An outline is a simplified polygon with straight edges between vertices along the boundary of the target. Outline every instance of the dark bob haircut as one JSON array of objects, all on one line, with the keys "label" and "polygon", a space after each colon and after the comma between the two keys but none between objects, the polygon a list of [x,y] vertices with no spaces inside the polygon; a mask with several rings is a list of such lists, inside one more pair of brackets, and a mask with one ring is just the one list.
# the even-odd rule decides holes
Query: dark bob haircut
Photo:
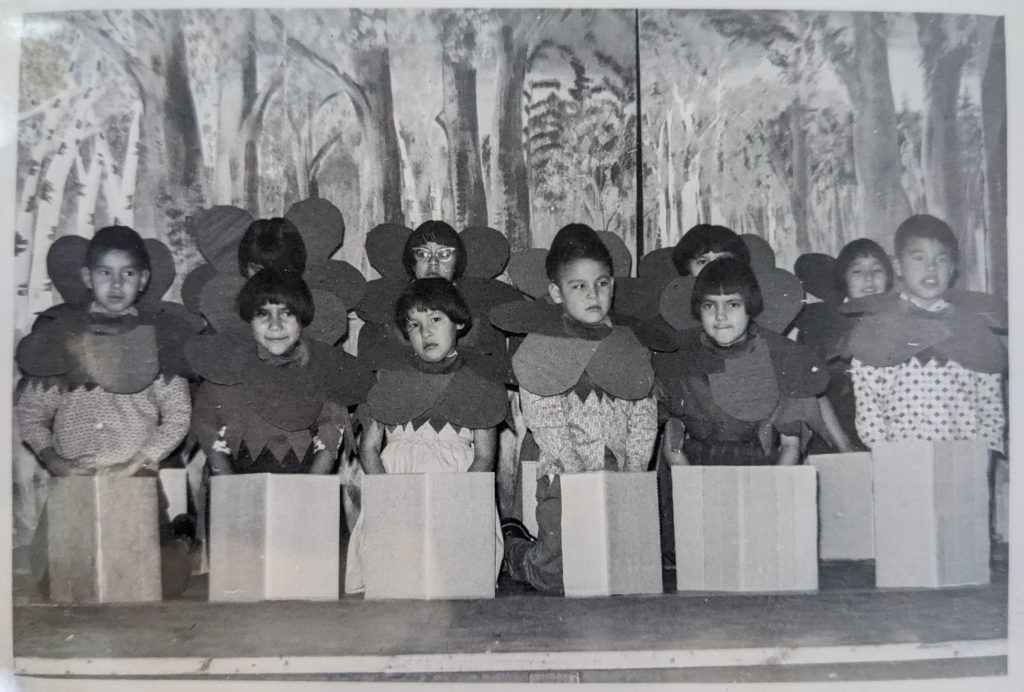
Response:
[{"label": "dark bob haircut", "polygon": [[403,266],[410,277],[415,278],[415,269],[416,260],[413,252],[415,248],[424,246],[427,242],[433,242],[443,246],[455,248],[455,266],[452,278],[456,279],[462,276],[467,264],[467,256],[464,244],[459,234],[447,222],[436,220],[428,220],[423,223],[412,232],[405,243],[402,258]]},{"label": "dark bob haircut", "polygon": [[705,266],[697,277],[691,295],[691,313],[695,319],[700,320],[700,308],[707,296],[737,294],[742,296],[747,313],[752,318],[760,314],[764,308],[762,293],[754,274],[749,265],[736,258],[723,257],[715,260]]},{"label": "dark bob haircut", "polygon": [[103,256],[110,251],[121,251],[130,255],[139,269],[147,271],[151,270],[151,260],[144,241],[138,233],[131,227],[115,225],[105,227],[97,231],[88,243],[85,262],[89,269],[95,268]]},{"label": "dark bob haircut", "polygon": [[453,323],[462,325],[458,332],[459,336],[465,335],[471,328],[473,319],[468,305],[454,284],[441,277],[429,277],[412,281],[395,303],[394,314],[394,322],[407,339],[408,333],[407,323],[409,314],[412,310],[427,311],[436,310],[445,314]]},{"label": "dark bob haircut", "polygon": [[720,253],[728,253],[746,264],[750,263],[749,250],[740,236],[730,229],[724,226],[707,224],[699,224],[694,226],[685,233],[673,249],[672,260],[679,274],[683,276],[689,275],[688,263],[709,252]]},{"label": "dark bob haircut", "polygon": [[896,256],[899,257],[912,238],[925,238],[935,240],[944,245],[952,256],[954,263],[958,262],[959,248],[955,234],[947,223],[933,216],[925,214],[917,214],[909,217],[900,224],[895,233],[894,243]]},{"label": "dark bob haircut", "polygon": [[855,261],[862,258],[873,258],[878,260],[886,273],[885,290],[889,291],[892,287],[894,282],[894,271],[891,261],[881,246],[872,240],[865,238],[861,238],[850,242],[841,249],[834,265],[834,287],[841,295],[846,296],[847,292],[846,274],[851,264]]},{"label": "dark bob haircut", "polygon": [[610,276],[615,270],[610,252],[593,229],[585,224],[573,223],[562,227],[555,236],[545,259],[545,270],[549,281],[557,284],[562,270],[565,266],[577,260],[587,259],[606,265]]},{"label": "dark bob haircut", "polygon": [[262,269],[269,269],[300,274],[305,270],[307,255],[305,245],[299,230],[291,221],[280,217],[267,219],[259,219],[250,224],[241,239],[238,250],[238,262],[240,274],[247,277],[250,264]]},{"label": "dark bob haircut", "polygon": [[236,301],[239,316],[246,322],[251,322],[261,309],[268,304],[284,305],[294,313],[303,327],[309,326],[315,315],[315,308],[310,290],[307,285],[299,275],[291,272],[281,272],[271,269],[263,269],[250,278],[239,292]]}]

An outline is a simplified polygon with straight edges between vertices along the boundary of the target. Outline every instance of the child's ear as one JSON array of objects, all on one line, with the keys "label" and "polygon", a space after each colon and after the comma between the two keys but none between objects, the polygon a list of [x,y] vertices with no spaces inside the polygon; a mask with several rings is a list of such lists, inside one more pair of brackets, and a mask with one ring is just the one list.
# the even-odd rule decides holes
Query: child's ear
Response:
[{"label": "child's ear", "polygon": [[143,269],[140,275],[140,287],[139,292],[144,292],[148,284],[151,274],[150,270],[146,269]]},{"label": "child's ear", "polygon": [[91,277],[91,273],[89,267],[81,267],[81,274],[82,280],[85,285],[90,291],[93,290],[93,286]]},{"label": "child's ear", "polygon": [[554,303],[559,304],[563,303],[563,297],[560,289],[557,284],[553,282],[549,282],[548,287],[548,292],[549,296]]},{"label": "child's ear", "polygon": [[892,258],[893,271],[895,276],[902,277],[903,273],[901,262],[897,256]]}]

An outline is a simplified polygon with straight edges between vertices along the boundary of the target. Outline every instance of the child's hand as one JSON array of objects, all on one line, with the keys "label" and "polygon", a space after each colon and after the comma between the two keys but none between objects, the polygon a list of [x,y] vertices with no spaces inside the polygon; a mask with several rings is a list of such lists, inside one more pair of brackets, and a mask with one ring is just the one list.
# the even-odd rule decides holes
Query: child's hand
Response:
[{"label": "child's hand", "polygon": [[46,469],[55,477],[63,477],[75,475],[95,475],[95,460],[91,455],[85,455],[75,458],[67,458],[57,453],[51,446],[40,454],[40,459]]},{"label": "child's hand", "polygon": [[665,424],[662,441],[662,459],[670,465],[688,465],[688,461],[683,452],[683,446],[685,439],[685,427],[681,420],[674,418],[670,418]]},{"label": "child's hand", "polygon": [[[126,461],[111,465],[106,466],[97,470],[97,475],[132,476],[138,475],[140,471],[147,470],[155,466],[149,457],[141,453],[135,453]],[[151,475],[156,471],[154,467],[147,475]]]}]

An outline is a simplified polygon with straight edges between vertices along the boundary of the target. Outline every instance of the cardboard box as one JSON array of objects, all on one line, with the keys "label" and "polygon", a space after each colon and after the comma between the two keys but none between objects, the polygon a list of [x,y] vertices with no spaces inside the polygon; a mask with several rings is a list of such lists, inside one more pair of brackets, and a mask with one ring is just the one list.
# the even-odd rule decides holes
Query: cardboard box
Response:
[{"label": "cardboard box", "polygon": [[778,467],[774,466],[674,466],[672,474],[678,590],[747,592],[814,591],[818,589],[816,470],[807,466]]},{"label": "cardboard box", "polygon": [[188,489],[187,470],[183,468],[166,468],[159,470],[159,480],[160,486],[168,502],[165,514],[168,521],[172,520],[180,514],[186,514],[188,510]]},{"label": "cardboard box", "polygon": [[566,596],[592,596],[624,594],[663,593],[656,476],[654,472],[635,473],[602,471],[597,472],[560,475],[562,502],[562,519],[563,584]]},{"label": "cardboard box", "polygon": [[807,458],[807,464],[816,468],[818,473],[819,539],[819,557],[823,560],[869,560],[875,557],[874,535],[873,464],[871,454],[867,452],[812,455]]},{"label": "cardboard box", "polygon": [[158,601],[162,599],[156,479],[109,476],[71,476],[52,479],[47,507],[50,592],[51,599],[58,602],[101,603]]},{"label": "cardboard box", "polygon": [[522,521],[533,536],[537,537],[536,500],[537,478],[537,469],[539,462],[535,461],[523,460],[521,464],[522,512]]},{"label": "cardboard box", "polygon": [[880,587],[935,587],[990,583],[988,451],[984,443],[978,441],[880,443],[873,448],[875,545],[876,549],[876,584]]},{"label": "cardboard box", "polygon": [[493,598],[497,575],[495,569],[496,520],[494,473],[467,473],[377,474],[363,477],[362,508],[364,515],[363,575],[366,599],[430,599]]},{"label": "cardboard box", "polygon": [[211,481],[209,599],[213,601],[324,600],[339,598],[340,562],[340,496],[337,475],[277,474],[261,473],[213,477]]}]

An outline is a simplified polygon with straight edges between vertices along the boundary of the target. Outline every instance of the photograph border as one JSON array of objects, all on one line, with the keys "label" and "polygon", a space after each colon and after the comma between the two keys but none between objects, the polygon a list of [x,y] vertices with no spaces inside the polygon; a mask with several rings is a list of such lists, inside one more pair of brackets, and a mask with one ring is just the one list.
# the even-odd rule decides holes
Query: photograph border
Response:
[{"label": "photograph border", "polygon": [[[727,9],[927,12],[1005,15],[1007,79],[1007,190],[1024,190],[1024,83],[1017,76],[1024,75],[1024,3],[1007,0],[979,0],[969,3],[946,0],[892,0],[888,2],[845,0],[792,1],[750,0],[729,2]],[[16,188],[18,90],[21,14],[76,9],[121,9],[250,8],[279,7],[296,8],[287,2],[216,0],[204,3],[193,0],[123,0],[103,2],[0,0],[0,79],[0,217],[6,220],[8,242],[12,243]],[[11,556],[13,535],[12,484],[5,480],[0,492],[0,546],[0,689],[109,690],[149,689],[166,690],[336,689],[341,683],[319,681],[148,680],[110,677],[92,678],[15,677]],[[757,689],[799,690],[814,689],[924,690],[933,691],[973,689],[1024,690],[1024,579],[1012,578],[1024,573],[1024,560],[1020,549],[1010,551],[1007,641],[1008,663],[1007,676],[932,680],[813,683],[679,683],[671,688],[708,690]],[[16,291],[13,254],[0,253],[0,274],[6,278],[7,299],[0,303],[0,313],[8,326],[7,337],[0,340],[0,359],[6,358],[12,367],[2,369],[1,386],[11,393],[13,381],[13,298]],[[1008,194],[1008,257],[1024,258],[1024,195]],[[1009,270],[1008,298],[1010,306],[1010,345],[1024,343],[1024,322],[1015,311],[1024,307],[1024,279],[1021,271]],[[702,9],[717,3],[691,0],[682,2],[557,2],[559,7],[601,7],[625,9]],[[12,401],[9,395],[0,402],[0,433],[5,451],[0,456],[0,477],[12,479]],[[1024,547],[1024,471],[1016,473],[1010,484],[1011,531],[1019,544]],[[426,7],[538,7],[538,2],[427,2],[407,0],[400,2],[374,2],[374,6],[395,8]],[[1009,411],[1024,411],[1024,382],[1009,380]],[[367,2],[303,2],[302,7],[361,7]],[[1011,371],[1020,369],[1024,359],[1010,348]],[[1024,449],[1011,433],[1010,450]],[[1010,416],[1010,430],[1019,433],[1014,420],[1021,415]],[[529,689],[546,689],[551,685],[529,683]],[[401,683],[406,688],[430,683]],[[342,683],[354,687],[378,683]]]}]

